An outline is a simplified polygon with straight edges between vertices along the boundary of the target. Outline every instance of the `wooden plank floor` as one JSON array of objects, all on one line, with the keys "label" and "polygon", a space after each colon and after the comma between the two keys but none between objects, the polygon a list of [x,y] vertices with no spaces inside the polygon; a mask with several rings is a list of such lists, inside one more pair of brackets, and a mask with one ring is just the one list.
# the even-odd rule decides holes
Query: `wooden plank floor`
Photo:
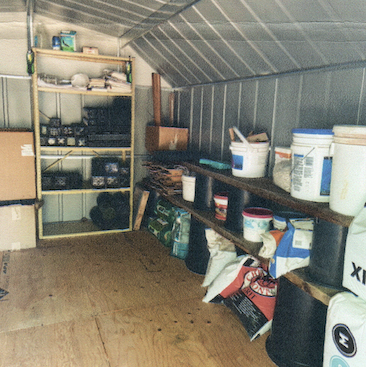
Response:
[{"label": "wooden plank floor", "polygon": [[18,251],[1,253],[2,266],[0,280],[0,287],[9,292],[0,302],[0,367],[174,367],[179,366],[206,367],[223,367],[248,366],[275,367],[265,351],[266,334],[251,343],[245,330],[233,313],[223,305],[209,304],[201,302],[206,290],[200,286],[204,277],[193,273],[186,268],[184,261],[169,256],[169,251],[147,232],[139,231],[98,236],[41,241],[38,248]]}]

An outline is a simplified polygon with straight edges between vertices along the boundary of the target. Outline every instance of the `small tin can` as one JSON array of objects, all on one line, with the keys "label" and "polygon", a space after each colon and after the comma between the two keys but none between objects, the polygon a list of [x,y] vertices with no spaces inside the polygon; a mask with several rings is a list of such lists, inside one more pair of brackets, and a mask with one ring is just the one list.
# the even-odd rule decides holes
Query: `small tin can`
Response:
[{"label": "small tin can", "polygon": [[61,44],[60,37],[56,36],[53,36],[52,39],[52,48],[55,50],[60,50],[61,46]]}]

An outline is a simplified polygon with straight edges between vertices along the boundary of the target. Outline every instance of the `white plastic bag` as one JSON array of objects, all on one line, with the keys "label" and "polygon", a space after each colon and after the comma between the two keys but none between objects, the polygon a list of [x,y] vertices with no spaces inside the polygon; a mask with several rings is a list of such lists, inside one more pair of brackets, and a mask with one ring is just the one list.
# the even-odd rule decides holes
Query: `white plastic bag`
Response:
[{"label": "white plastic bag", "polygon": [[235,260],[237,256],[236,251],[235,245],[229,240],[225,238],[210,228],[207,228],[205,231],[207,242],[207,246],[209,250],[210,254],[210,258],[207,267],[205,278],[203,282],[202,287],[209,286],[213,280],[217,277],[225,266],[229,263]]},{"label": "white plastic bag", "polygon": [[343,286],[347,288],[362,298],[366,300],[366,206],[360,212],[353,220],[349,228],[346,242],[343,275]]},{"label": "white plastic bag", "polygon": [[288,229],[282,238],[277,248],[275,253],[270,262],[269,268],[269,272],[272,277],[277,278],[295,269],[308,266],[310,259],[310,252],[312,244],[312,238],[314,222],[312,219],[293,219],[288,224]]}]

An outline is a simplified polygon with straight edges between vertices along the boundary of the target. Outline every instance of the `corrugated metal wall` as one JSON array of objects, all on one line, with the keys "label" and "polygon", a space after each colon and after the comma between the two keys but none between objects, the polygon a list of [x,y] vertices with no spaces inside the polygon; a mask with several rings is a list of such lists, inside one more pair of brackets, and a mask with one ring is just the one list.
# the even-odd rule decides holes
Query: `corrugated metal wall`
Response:
[{"label": "corrugated metal wall", "polygon": [[31,117],[30,88],[30,78],[19,78],[4,76],[0,76],[0,94],[1,98],[0,111],[0,128],[23,128],[32,129]]},{"label": "corrugated metal wall", "polygon": [[292,139],[291,128],[325,128],[329,129],[338,124],[365,124],[366,118],[365,79],[365,68],[361,68],[316,72],[305,72],[272,77],[260,77],[239,82],[214,84],[177,89],[177,119],[179,126],[190,127],[190,148],[195,152],[199,152],[200,156],[218,160],[230,161],[231,154],[229,149],[230,143],[228,128],[235,125],[246,135],[251,131],[258,132],[266,132],[271,140],[271,167],[274,159],[274,146],[290,146]]}]

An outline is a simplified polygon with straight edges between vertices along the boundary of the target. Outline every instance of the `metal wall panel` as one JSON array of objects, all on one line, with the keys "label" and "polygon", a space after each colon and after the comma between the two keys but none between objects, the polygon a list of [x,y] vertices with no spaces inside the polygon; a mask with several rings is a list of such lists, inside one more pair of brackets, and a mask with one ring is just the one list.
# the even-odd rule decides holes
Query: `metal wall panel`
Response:
[{"label": "metal wall panel", "polygon": [[292,128],[306,128],[331,129],[337,124],[366,125],[365,74],[366,70],[362,68],[313,73],[306,72],[274,77],[265,77],[239,82],[220,83],[190,88],[183,87],[178,89],[178,105],[184,105],[184,109],[180,108],[178,117],[180,125],[189,126],[189,121],[193,121],[190,133],[190,148],[201,157],[230,162],[231,156],[228,128],[235,125],[247,136],[251,130],[256,133],[265,132],[269,135],[271,141],[270,166],[270,174],[274,163],[274,147],[279,146],[290,146],[292,141]]},{"label": "metal wall panel", "polygon": [[1,102],[0,107],[0,128],[19,128],[32,129],[31,100],[30,79],[26,79],[10,77],[5,77],[0,77],[0,98]]}]

